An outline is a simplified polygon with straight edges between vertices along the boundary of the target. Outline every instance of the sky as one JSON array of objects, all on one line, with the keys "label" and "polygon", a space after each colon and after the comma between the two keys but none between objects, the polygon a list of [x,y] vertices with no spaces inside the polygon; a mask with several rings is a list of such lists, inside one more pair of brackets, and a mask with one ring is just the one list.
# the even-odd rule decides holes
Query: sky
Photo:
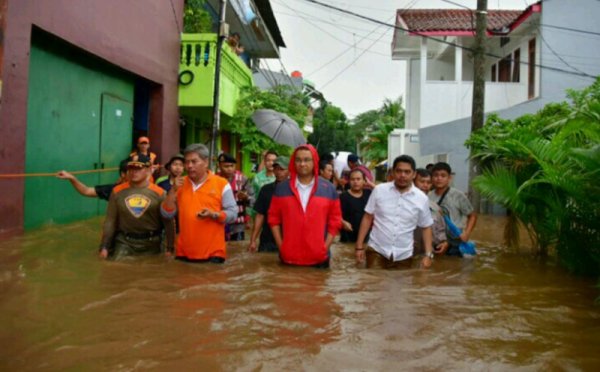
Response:
[{"label": "sky", "polygon": [[[296,70],[302,72],[304,78],[312,81],[317,89],[324,93],[326,99],[334,105],[340,107],[350,119],[362,112],[380,107],[386,98],[394,100],[405,94],[405,62],[391,59],[392,28],[380,25],[310,3],[305,0],[271,0],[271,4],[287,48],[280,48],[282,64],[289,73]],[[414,9],[427,8],[458,8],[458,6],[442,0],[318,0],[328,4],[394,25],[396,10],[410,8]],[[488,9],[522,9],[536,1],[533,0],[488,0]],[[461,4],[472,9],[476,8],[476,0],[454,0],[450,2]],[[282,70],[278,61],[267,60],[267,67],[273,70]]]}]

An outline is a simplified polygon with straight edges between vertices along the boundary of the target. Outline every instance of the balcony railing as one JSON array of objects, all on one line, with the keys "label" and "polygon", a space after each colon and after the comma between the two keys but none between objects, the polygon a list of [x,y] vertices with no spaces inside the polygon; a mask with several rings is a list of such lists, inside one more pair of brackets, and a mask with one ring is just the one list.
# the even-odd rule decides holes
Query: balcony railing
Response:
[{"label": "balcony railing", "polygon": [[[214,103],[214,91],[217,34],[183,34],[180,57],[179,76],[179,106],[194,108],[212,107]],[[234,115],[241,88],[253,85],[252,72],[238,56],[225,44],[222,51],[220,86],[220,111],[230,117]]]}]

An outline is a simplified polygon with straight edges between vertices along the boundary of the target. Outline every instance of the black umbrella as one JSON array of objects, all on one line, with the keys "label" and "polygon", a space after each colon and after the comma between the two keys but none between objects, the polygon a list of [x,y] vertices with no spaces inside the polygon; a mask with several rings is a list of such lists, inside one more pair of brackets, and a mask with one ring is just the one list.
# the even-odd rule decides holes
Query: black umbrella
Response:
[{"label": "black umbrella", "polygon": [[269,109],[261,109],[254,112],[252,118],[258,129],[274,140],[275,142],[293,147],[296,147],[306,143],[306,140],[303,135],[302,131],[296,122],[285,114]]}]

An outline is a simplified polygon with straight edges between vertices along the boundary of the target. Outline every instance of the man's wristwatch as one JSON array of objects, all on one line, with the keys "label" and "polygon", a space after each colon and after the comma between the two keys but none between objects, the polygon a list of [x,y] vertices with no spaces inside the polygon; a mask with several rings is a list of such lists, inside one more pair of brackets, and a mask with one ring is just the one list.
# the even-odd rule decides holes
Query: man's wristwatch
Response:
[{"label": "man's wristwatch", "polygon": [[434,254],[432,250],[431,252],[425,253],[425,257],[428,257],[433,260],[434,256]]}]

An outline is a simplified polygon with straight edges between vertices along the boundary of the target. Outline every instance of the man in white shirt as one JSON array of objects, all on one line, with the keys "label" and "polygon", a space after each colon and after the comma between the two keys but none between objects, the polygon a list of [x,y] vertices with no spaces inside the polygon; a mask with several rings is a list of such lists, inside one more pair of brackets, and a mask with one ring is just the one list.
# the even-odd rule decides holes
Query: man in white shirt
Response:
[{"label": "man in white shirt", "polygon": [[[365,212],[360,227],[356,245],[356,255],[357,263],[366,263],[366,267],[380,266],[384,268],[395,268],[410,267],[412,263],[413,247],[413,233],[416,227],[421,227],[423,231],[423,240],[425,252],[422,262],[423,267],[427,268],[431,266],[433,258],[432,237],[431,227],[433,223],[429,207],[428,197],[421,191],[413,185],[416,165],[414,159],[407,155],[401,155],[393,161],[393,181],[381,184],[375,187],[365,208]],[[372,225],[367,249],[365,249],[365,238]]]}]

